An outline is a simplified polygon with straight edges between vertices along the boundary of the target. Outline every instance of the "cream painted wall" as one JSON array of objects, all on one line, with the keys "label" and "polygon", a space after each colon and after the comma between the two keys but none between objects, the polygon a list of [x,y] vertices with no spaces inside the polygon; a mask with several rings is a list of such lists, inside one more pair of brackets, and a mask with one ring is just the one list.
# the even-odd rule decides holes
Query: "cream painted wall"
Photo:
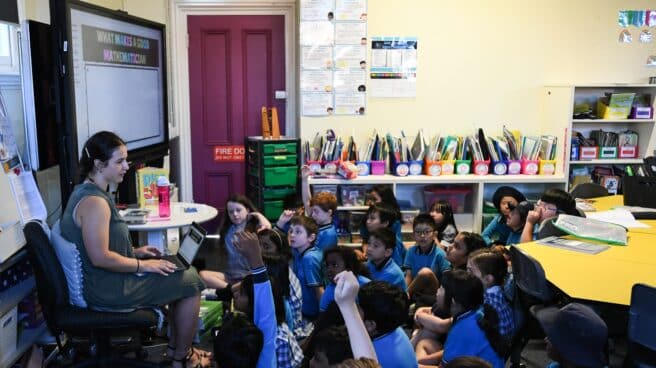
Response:
[{"label": "cream painted wall", "polygon": [[[541,87],[550,84],[603,83],[617,82],[632,83],[647,83],[649,75],[656,75],[656,68],[647,68],[645,64],[649,54],[656,54],[656,44],[619,44],[618,39],[620,28],[617,23],[618,9],[651,9],[655,2],[644,0],[496,0],[465,0],[461,1],[419,0],[404,2],[393,0],[368,0],[368,36],[418,36],[418,66],[417,97],[408,99],[367,99],[367,115],[360,116],[313,118],[301,117],[301,136],[307,138],[330,127],[342,134],[356,134],[356,141],[374,129],[399,135],[400,129],[413,136],[421,126],[428,133],[470,133],[474,127],[482,127],[495,135],[504,123],[529,135],[550,130],[540,126]],[[637,37],[636,28],[631,28],[635,41]]]},{"label": "cream painted wall", "polygon": [[[166,23],[167,4],[167,0],[82,0],[87,2],[114,10],[119,9],[127,12],[132,15],[161,23]],[[26,14],[27,18],[39,21],[45,23],[50,23],[49,0],[25,0],[26,6]]]}]

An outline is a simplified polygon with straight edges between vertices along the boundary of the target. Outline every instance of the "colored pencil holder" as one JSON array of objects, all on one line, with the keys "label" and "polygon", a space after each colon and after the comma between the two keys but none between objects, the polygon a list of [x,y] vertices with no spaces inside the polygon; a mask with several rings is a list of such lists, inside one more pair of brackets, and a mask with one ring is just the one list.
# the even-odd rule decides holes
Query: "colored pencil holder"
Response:
[{"label": "colored pencil holder", "polygon": [[384,175],[385,173],[385,162],[386,161],[383,160],[379,161],[371,161],[370,164],[370,171],[371,175]]},{"label": "colored pencil holder", "polygon": [[361,176],[368,176],[370,173],[370,162],[366,161],[356,161],[356,166],[358,169],[358,175]]},{"label": "colored pencil holder", "polygon": [[539,167],[539,161],[537,160],[521,160],[521,173],[527,175],[535,175],[538,173]]},{"label": "colored pencil holder", "polygon": [[498,175],[504,175],[507,173],[508,169],[508,165],[503,161],[493,161],[492,164],[493,174]]},{"label": "colored pencil holder", "polygon": [[339,166],[340,161],[328,161],[324,163],[323,168],[323,172],[326,174],[336,174]]},{"label": "colored pencil holder", "polygon": [[409,175],[413,176],[420,175],[422,174],[423,166],[423,161],[414,160],[409,162]]},{"label": "colored pencil holder", "polygon": [[507,174],[510,175],[517,175],[521,173],[522,166],[520,160],[508,160],[506,161],[507,167]]},{"label": "colored pencil holder", "polygon": [[439,176],[442,172],[442,168],[439,161],[435,161],[425,160],[424,173],[429,176]]},{"label": "colored pencil holder", "polygon": [[409,162],[400,162],[398,163],[394,163],[394,169],[393,171],[394,175],[402,177],[407,176],[409,175],[410,171],[410,169]]},{"label": "colored pencil holder", "polygon": [[444,160],[439,162],[442,168],[442,174],[445,175],[450,175],[454,174],[455,168],[455,161],[453,160]]},{"label": "colored pencil holder", "polygon": [[322,166],[320,161],[306,161],[306,164],[310,169],[312,173],[317,174],[321,172],[322,170]]},{"label": "colored pencil holder", "polygon": [[555,173],[556,167],[556,160],[540,160],[539,163],[539,174],[544,175],[552,175]]},{"label": "colored pencil holder", "polygon": [[483,161],[474,161],[474,174],[479,175],[487,175],[489,171],[490,164],[490,160],[487,160]]},{"label": "colored pencil holder", "polygon": [[466,175],[470,173],[471,171],[471,161],[469,160],[456,160],[455,163],[455,170],[456,174],[461,175]]}]

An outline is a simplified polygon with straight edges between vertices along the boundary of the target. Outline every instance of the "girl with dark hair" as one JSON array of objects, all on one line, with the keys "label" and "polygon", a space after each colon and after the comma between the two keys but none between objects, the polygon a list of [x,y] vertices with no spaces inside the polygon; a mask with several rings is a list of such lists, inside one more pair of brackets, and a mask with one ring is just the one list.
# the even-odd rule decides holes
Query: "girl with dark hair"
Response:
[{"label": "girl with dark hair", "polygon": [[[389,221],[387,226],[396,233],[397,243],[402,244],[402,236],[401,232],[402,224],[402,217],[399,204],[396,199],[391,185],[379,184],[373,186],[368,190],[365,202],[370,208],[375,205],[380,206],[388,210],[385,212],[390,214],[384,218]],[[367,223],[368,215],[364,219],[360,227],[360,235],[363,241],[363,247],[362,251],[356,249],[356,254],[361,261],[366,261],[366,244],[368,240],[370,230],[368,228]],[[403,260],[401,256],[399,266],[400,267]]]},{"label": "girl with dark hair", "polygon": [[187,364],[209,366],[209,354],[191,347],[198,323],[200,291],[205,287],[195,268],[191,267],[185,271],[175,272],[176,266],[171,262],[161,259],[144,259],[159,255],[159,249],[148,246],[133,249],[127,225],[121,218],[112,199],[107,192],[107,186],[120,184],[129,167],[127,160],[128,152],[124,141],[114,133],[103,131],[95,134],[88,139],[82,150],[79,166],[80,183],[76,186],[61,217],[61,228],[62,236],[75,244],[79,252],[84,276],[84,299],[90,308],[123,309],[133,310],[139,308],[166,305],[170,307],[171,337],[168,344],[167,356],[172,359],[172,367],[182,367]]},{"label": "girl with dark hair", "polygon": [[219,233],[220,237],[219,244],[219,251],[222,258],[226,260],[225,268],[223,272],[204,270],[199,273],[208,288],[217,288],[217,296],[222,300],[230,299],[231,295],[230,291],[232,283],[238,282],[251,272],[250,271],[247,260],[238,252],[234,244],[234,238],[235,234],[241,231],[245,231],[254,232],[262,228],[271,228],[269,221],[261,214],[257,210],[250,200],[245,196],[238,194],[232,194],[227,199],[225,203],[225,212],[220,227]]},{"label": "girl with dark hair", "polygon": [[444,247],[448,247],[452,245],[458,232],[451,204],[445,200],[437,200],[431,207],[429,212],[435,221],[438,241]]},{"label": "girl with dark hair", "polygon": [[343,271],[350,271],[354,273],[360,286],[370,282],[368,269],[362,263],[358,261],[357,256],[352,248],[341,246],[335,246],[326,249],[324,252],[324,261],[326,268],[326,275],[329,282],[320,301],[320,311],[323,312],[328,308],[328,305],[334,301],[335,288],[336,286],[335,276]]},{"label": "girl with dark hair", "polygon": [[526,201],[525,196],[515,188],[508,186],[501,186],[493,194],[492,202],[498,213],[486,227],[481,234],[488,246],[496,244],[506,245],[509,236],[513,230],[507,224],[510,218],[512,210],[521,202]]}]

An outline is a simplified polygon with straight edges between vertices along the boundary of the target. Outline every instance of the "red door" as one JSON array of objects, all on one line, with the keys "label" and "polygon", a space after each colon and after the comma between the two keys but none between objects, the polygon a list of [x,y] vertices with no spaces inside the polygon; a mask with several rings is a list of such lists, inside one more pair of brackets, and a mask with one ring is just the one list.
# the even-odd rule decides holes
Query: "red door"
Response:
[{"label": "red door", "polygon": [[285,100],[274,100],[275,90],[285,90],[285,67],[284,16],[279,15],[251,16],[188,16],[189,52],[190,103],[193,195],[196,202],[209,204],[219,209],[220,216],[224,211],[226,197],[234,193],[245,194],[245,162],[218,162],[213,159],[215,146],[243,145],[245,136],[261,135],[261,106],[277,107],[281,131],[284,132],[285,112]]}]

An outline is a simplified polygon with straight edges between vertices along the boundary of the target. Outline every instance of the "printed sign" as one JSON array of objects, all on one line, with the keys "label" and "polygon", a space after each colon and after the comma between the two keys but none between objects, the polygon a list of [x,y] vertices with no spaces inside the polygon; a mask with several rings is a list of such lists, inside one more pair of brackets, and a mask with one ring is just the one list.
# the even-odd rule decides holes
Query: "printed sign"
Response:
[{"label": "printed sign", "polygon": [[245,149],[243,145],[225,145],[223,146],[214,146],[214,162],[245,162]]}]

